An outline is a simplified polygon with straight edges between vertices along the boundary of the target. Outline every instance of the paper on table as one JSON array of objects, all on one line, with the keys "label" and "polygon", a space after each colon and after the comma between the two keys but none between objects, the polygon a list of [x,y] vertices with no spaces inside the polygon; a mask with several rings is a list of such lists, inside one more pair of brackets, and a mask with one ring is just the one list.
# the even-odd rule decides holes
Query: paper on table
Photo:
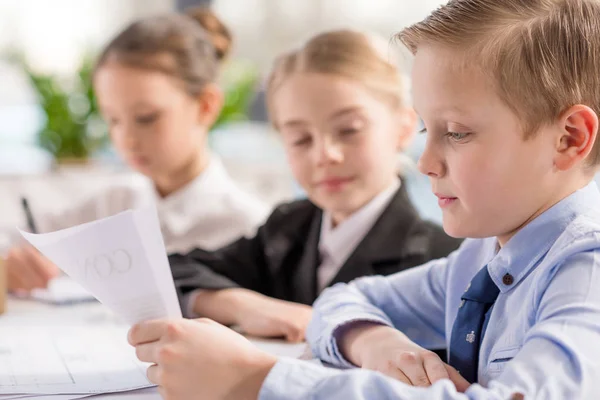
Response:
[{"label": "paper on table", "polygon": [[156,211],[150,208],[135,210],[129,210],[113,216],[71,228],[46,234],[33,234],[20,231],[24,238],[78,283],[128,323],[132,324],[149,319],[173,317],[182,317],[176,294]]},{"label": "paper on table", "polygon": [[41,400],[74,400],[78,399],[87,398],[91,395],[33,395],[35,396],[26,395],[15,397],[10,395],[6,397],[0,395],[0,400]]},{"label": "paper on table", "polygon": [[0,394],[89,394],[124,391],[152,386],[145,376],[148,364],[137,361],[134,348],[127,343],[125,328],[97,327],[40,328],[33,330],[27,327],[4,327],[0,332]]},{"label": "paper on table", "polygon": [[265,352],[281,357],[298,358],[303,355],[308,345],[305,343],[300,343],[294,344],[283,342],[283,343],[279,340],[262,339],[256,338],[252,338],[251,342],[260,349]]},{"label": "paper on table", "polygon": [[99,396],[94,395],[90,400],[94,400],[100,397],[101,399],[130,400],[163,400],[163,399],[155,386],[150,388],[138,389],[126,392],[113,393],[107,394],[103,394]]}]

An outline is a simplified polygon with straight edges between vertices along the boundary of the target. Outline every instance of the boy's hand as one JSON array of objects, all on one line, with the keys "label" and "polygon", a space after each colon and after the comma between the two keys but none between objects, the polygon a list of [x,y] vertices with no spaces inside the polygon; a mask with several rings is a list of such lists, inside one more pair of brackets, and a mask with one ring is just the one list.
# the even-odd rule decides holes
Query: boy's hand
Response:
[{"label": "boy's hand", "polygon": [[290,342],[302,342],[305,338],[305,332],[312,315],[312,308],[306,305],[284,301],[267,297],[256,293],[251,294],[241,303],[237,313],[236,323],[243,331],[249,335],[261,337],[283,337]]},{"label": "boy's hand", "polygon": [[345,357],[356,365],[362,368],[377,371],[410,385],[426,387],[442,379],[450,379],[455,385],[458,391],[463,392],[471,385],[453,368],[442,362],[440,358],[434,353],[418,346],[399,331],[389,327],[367,323],[350,329],[341,339],[340,346]]},{"label": "boy's hand", "polygon": [[16,247],[10,250],[7,255],[5,261],[7,272],[8,289],[13,290],[30,291],[36,288],[46,288],[51,280],[59,275],[60,271],[53,263],[41,254],[33,247],[27,245],[20,247]]},{"label": "boy's hand", "polygon": [[261,351],[242,336],[227,328],[208,319],[182,320],[157,320],[140,323],[131,328],[128,335],[129,343],[135,347],[138,358],[142,361],[152,363],[147,372],[149,380],[159,386],[158,390],[165,400],[182,400],[202,398],[213,399],[256,399],[264,380],[277,361],[275,357]]}]

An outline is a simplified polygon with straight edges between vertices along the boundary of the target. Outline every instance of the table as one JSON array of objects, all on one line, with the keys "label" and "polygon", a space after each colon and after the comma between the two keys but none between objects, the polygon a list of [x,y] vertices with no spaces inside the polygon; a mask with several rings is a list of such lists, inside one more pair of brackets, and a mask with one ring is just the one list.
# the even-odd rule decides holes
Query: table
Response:
[{"label": "table", "polygon": [[[122,322],[100,303],[92,302],[66,306],[57,306],[38,302],[31,300],[17,299],[9,296],[6,313],[0,316],[0,330],[4,326],[29,326],[33,327],[46,326],[122,326]],[[303,354],[306,346],[302,344],[291,344],[278,340],[270,340],[249,338],[254,344],[265,351],[278,356],[294,357],[296,358]],[[147,400],[156,400],[161,399],[155,387],[131,392],[97,395],[89,398],[92,399]]]}]

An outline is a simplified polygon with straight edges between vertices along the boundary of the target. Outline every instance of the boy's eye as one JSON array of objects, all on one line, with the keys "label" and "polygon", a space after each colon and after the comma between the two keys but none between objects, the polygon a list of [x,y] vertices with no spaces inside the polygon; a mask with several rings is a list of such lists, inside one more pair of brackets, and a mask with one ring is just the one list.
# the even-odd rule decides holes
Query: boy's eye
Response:
[{"label": "boy's eye", "polygon": [[459,132],[447,132],[446,135],[448,137],[452,140],[455,141],[459,141],[463,140],[471,134],[467,132],[463,133]]},{"label": "boy's eye", "polygon": [[150,124],[154,122],[158,119],[159,113],[153,113],[151,114],[143,115],[136,117],[136,122],[139,124],[145,125]]}]

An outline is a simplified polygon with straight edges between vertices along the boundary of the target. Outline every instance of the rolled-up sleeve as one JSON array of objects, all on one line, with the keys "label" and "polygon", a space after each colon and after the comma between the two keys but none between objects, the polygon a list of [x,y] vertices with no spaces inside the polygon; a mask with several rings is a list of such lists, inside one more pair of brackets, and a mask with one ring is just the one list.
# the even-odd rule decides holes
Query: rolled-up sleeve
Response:
[{"label": "rolled-up sleeve", "polygon": [[445,348],[445,335],[444,318],[446,269],[454,256],[454,252],[447,258],[432,261],[421,266],[386,277],[377,276],[358,279],[348,284],[339,284],[325,291],[315,303],[313,317],[307,332],[307,338],[314,356],[342,368],[351,366],[338,349],[337,342],[341,335],[352,324],[370,322],[391,326],[401,331],[417,344],[427,348]]}]

